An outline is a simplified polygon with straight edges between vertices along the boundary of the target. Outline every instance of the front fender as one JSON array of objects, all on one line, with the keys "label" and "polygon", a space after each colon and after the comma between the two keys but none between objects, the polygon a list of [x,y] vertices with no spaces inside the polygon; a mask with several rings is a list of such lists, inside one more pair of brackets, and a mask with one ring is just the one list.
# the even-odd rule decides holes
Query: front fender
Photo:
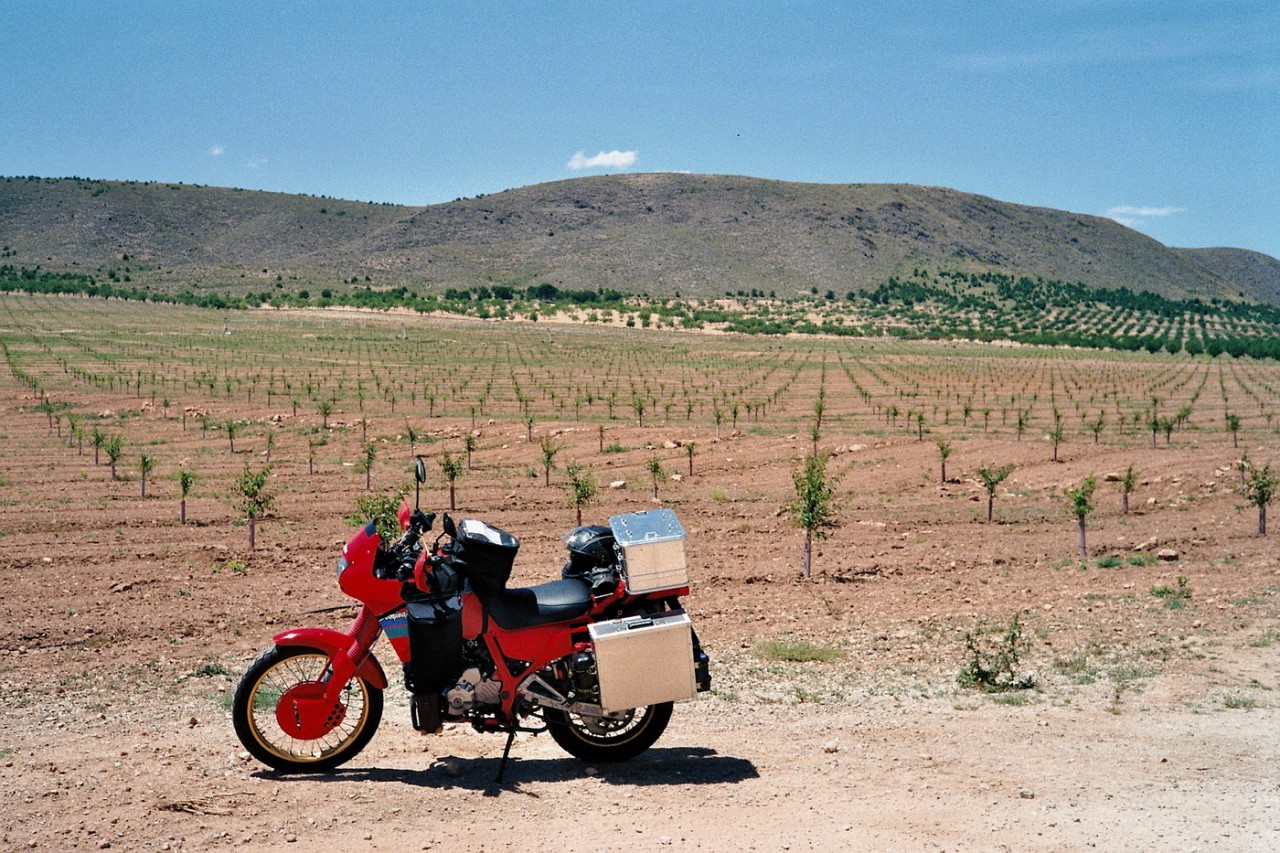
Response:
[{"label": "front fender", "polygon": [[[274,645],[280,646],[317,648],[332,657],[346,655],[352,641],[350,636],[334,629],[315,627],[289,629],[274,636]],[[377,689],[386,690],[388,683],[384,670],[371,651],[356,670],[355,674]]]}]

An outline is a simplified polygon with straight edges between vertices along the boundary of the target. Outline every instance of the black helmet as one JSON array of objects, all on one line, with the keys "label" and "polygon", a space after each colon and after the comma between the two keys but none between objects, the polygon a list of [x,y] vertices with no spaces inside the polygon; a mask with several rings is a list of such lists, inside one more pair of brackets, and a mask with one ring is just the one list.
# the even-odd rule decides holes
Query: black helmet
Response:
[{"label": "black helmet", "polygon": [[580,578],[590,585],[592,594],[596,596],[606,596],[617,588],[618,582],[617,555],[615,551],[615,537],[610,526],[578,526],[563,537],[570,554],[569,559],[562,570],[562,578]]},{"label": "black helmet", "polygon": [[576,527],[563,538],[567,548],[571,554],[571,561],[578,564],[580,558],[583,563],[591,565],[604,566],[612,565],[616,559],[614,548],[615,538],[610,527],[598,525]]}]

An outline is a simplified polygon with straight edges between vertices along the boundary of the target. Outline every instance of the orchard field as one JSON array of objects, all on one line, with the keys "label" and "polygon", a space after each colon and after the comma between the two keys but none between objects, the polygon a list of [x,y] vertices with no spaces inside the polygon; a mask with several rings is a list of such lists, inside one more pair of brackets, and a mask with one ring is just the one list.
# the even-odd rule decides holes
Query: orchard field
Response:
[{"label": "orchard field", "polygon": [[[525,840],[532,819],[567,849],[992,849],[1263,849],[1279,845],[1280,558],[1244,485],[1280,468],[1280,363],[1255,359],[883,339],[747,336],[333,310],[217,311],[72,296],[1,294],[0,307],[0,708],[2,848],[199,849],[217,845],[317,849],[356,843],[388,849],[459,849],[472,833],[494,850]],[[227,704],[238,673],[278,629],[303,623],[343,626],[352,614],[331,578],[358,499],[409,488],[413,453],[427,458],[424,509],[449,508],[444,460],[461,463],[453,487],[458,511],[512,530],[523,542],[515,584],[558,578],[563,534],[576,523],[568,470],[599,485],[584,522],[665,503],[686,525],[693,593],[687,604],[713,660],[714,692],[680,708],[659,746],[626,767],[586,768],[543,738],[519,738],[507,788],[491,786],[502,742],[461,730],[425,739],[411,732],[402,689],[391,688],[382,731],[350,767],[324,778],[276,777],[246,759],[231,730]],[[835,486],[835,525],[817,542],[811,579],[800,578],[802,531],[792,522],[793,474],[816,448]],[[250,546],[237,480],[264,469],[271,502]],[[1020,689],[982,690],[960,682],[1003,657]],[[1067,491],[1094,477],[1084,557]],[[377,651],[395,681],[394,655],[384,644]]]}]

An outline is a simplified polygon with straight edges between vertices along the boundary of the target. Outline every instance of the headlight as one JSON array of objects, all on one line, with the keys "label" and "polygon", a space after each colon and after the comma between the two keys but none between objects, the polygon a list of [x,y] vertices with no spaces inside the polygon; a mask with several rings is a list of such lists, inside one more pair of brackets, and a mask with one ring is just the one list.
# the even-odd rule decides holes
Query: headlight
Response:
[{"label": "headlight", "polygon": [[338,560],[336,572],[338,578],[340,578],[346,569],[351,565],[344,555]]}]

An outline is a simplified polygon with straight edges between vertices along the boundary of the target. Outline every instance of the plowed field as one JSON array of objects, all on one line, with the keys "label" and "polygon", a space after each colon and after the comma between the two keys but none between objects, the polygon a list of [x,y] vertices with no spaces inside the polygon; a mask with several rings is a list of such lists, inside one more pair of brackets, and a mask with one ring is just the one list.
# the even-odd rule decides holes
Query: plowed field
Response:
[{"label": "plowed field", "polygon": [[[1271,363],[876,341],[759,339],[542,324],[502,324],[381,315],[257,312],[233,315],[94,300],[0,296],[0,603],[0,846],[4,849],[562,849],[849,850],[1277,849],[1280,845],[1280,554],[1238,488],[1241,451],[1257,466],[1280,463],[1276,425],[1280,367]],[[441,454],[464,457],[472,435],[471,463],[456,483],[459,516],[482,517],[523,541],[513,584],[558,578],[564,532],[574,525],[563,467],[577,463],[601,485],[586,519],[655,506],[651,459],[661,463],[657,503],[674,507],[685,525],[693,591],[687,605],[713,661],[714,691],[678,708],[658,746],[625,766],[585,766],[544,737],[519,737],[505,786],[493,785],[503,739],[460,729],[425,738],[410,729],[404,691],[393,684],[380,733],[352,763],[326,777],[280,777],[249,759],[231,731],[228,703],[237,675],[278,629],[298,625],[345,627],[352,614],[332,579],[373,447],[372,491],[385,493],[410,483],[410,431],[431,472],[423,507],[448,509]],[[794,495],[792,473],[811,449],[818,400],[824,409],[816,443],[836,481],[838,525],[817,545],[812,579],[799,577],[802,534],[783,507]],[[957,683],[970,660],[969,636],[988,659],[1004,648],[1031,689],[986,693]],[[269,464],[274,507],[258,524],[256,549],[230,498],[236,474]],[[1097,476],[1084,559],[1064,490]],[[992,523],[978,468],[1014,465],[995,493]],[[195,474],[185,525],[179,522],[178,471]],[[1118,478],[1130,465],[1138,472],[1127,515]],[[103,449],[112,435],[123,443],[114,480]],[[384,641],[376,651],[395,680],[395,657]],[[546,486],[542,439],[557,447]],[[140,456],[155,458],[143,498]],[[942,482],[940,440],[952,448]]]}]

